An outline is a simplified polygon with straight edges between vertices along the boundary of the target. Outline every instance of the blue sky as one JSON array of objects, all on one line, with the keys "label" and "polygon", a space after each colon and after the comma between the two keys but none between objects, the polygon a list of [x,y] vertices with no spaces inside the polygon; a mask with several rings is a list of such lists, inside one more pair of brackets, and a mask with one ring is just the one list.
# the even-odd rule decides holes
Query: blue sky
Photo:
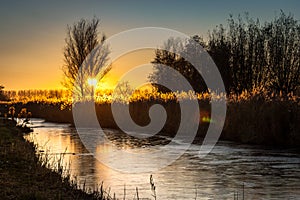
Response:
[{"label": "blue sky", "polygon": [[128,29],[147,26],[156,26],[174,29],[189,35],[199,34],[205,36],[208,30],[210,30],[220,23],[225,24],[229,14],[236,15],[240,13],[249,12],[250,16],[261,19],[263,21],[272,19],[281,9],[287,13],[291,12],[296,19],[300,19],[300,1],[293,0],[281,1],[277,0],[273,1],[259,1],[255,0],[249,1],[176,1],[95,1],[78,1],[39,1],[27,0],[25,1],[2,1],[0,9],[0,25],[1,29],[0,34],[0,84],[4,84],[7,89],[23,89],[59,87],[61,78],[61,68],[63,61],[63,48],[67,24],[72,24],[82,18],[92,18],[94,15],[101,19],[100,30],[109,36]]}]

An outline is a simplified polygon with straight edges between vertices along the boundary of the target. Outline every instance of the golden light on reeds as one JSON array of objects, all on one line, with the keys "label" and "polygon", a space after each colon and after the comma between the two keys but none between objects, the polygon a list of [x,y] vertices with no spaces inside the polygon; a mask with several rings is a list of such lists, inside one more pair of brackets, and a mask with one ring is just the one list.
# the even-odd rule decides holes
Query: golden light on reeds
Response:
[{"label": "golden light on reeds", "polygon": [[[224,99],[229,103],[241,102],[245,101],[263,99],[268,102],[275,100],[281,101],[288,100],[294,102],[299,102],[299,97],[291,93],[285,96],[283,95],[269,94],[263,89],[254,89],[250,91],[245,91],[238,95],[232,94],[227,95],[225,94],[218,94],[211,92],[199,93],[195,93],[191,91],[187,92],[170,92],[166,93],[160,92],[153,88],[146,87],[146,89],[139,89],[135,90],[129,100],[130,102],[141,101],[148,101],[157,100],[166,102],[171,101],[196,99],[200,101],[211,101],[212,99],[215,101],[219,100]],[[69,108],[72,103],[72,96],[70,92],[66,90],[22,90],[20,91],[4,91],[4,94],[10,99],[10,103],[16,103],[21,102],[25,104],[29,102],[32,102],[48,104],[58,104],[62,105],[62,109]],[[111,103],[113,100],[114,87],[109,82],[90,79],[88,82],[91,88],[93,86],[95,90],[94,96],[96,103]],[[119,96],[117,99],[122,100]],[[208,121],[205,118],[204,121]]]}]

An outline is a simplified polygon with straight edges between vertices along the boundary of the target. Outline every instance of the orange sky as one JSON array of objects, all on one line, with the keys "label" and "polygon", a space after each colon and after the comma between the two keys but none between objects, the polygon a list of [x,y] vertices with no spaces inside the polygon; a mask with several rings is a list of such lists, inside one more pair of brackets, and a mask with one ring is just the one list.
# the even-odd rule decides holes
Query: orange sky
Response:
[{"label": "orange sky", "polygon": [[[154,50],[146,49],[142,50],[140,50],[131,52],[118,58],[115,62],[113,62],[111,71],[102,79],[102,82],[106,83],[108,87],[114,87],[120,79],[125,73],[138,66],[143,64],[147,64],[151,62],[153,59],[155,55]],[[145,70],[141,71],[138,77],[133,77],[131,81],[132,81],[131,84],[134,85],[134,79],[142,79],[145,83],[147,80],[143,77],[146,77],[153,71],[149,70]]]},{"label": "orange sky", "polygon": [[[4,85],[6,90],[33,89],[52,89],[61,88],[62,73],[61,68],[63,61],[63,48],[64,44],[63,37],[57,37],[56,35],[52,35],[48,37],[46,43],[46,37],[37,37],[36,40],[20,39],[17,45],[5,45],[12,49],[1,51],[0,59],[1,61],[0,74],[0,84]],[[49,45],[50,42],[53,45]]]},{"label": "orange sky", "polygon": [[[14,54],[6,55],[6,59],[1,61],[0,76],[1,84],[4,85],[6,90],[35,89],[58,89],[63,88],[61,82],[63,78],[61,67],[63,64],[63,58],[62,49],[59,49],[64,45],[54,41],[52,42],[57,43],[58,48],[48,49],[42,45],[39,46],[41,50],[36,55],[36,51],[30,50],[27,51],[22,48],[16,50]],[[112,70],[105,76],[102,82],[105,82],[108,87],[113,87],[124,73],[139,65],[150,63],[154,55],[154,50],[140,50],[124,55],[116,60],[113,64]],[[146,75],[148,72],[144,71]]]},{"label": "orange sky", "polygon": [[[258,0],[250,1],[217,1],[209,1],[205,2],[192,0],[184,1],[117,1],[78,1],[71,3],[67,1],[41,1],[28,0],[24,1],[1,1],[0,12],[0,85],[4,85],[6,90],[35,89],[56,89],[61,88],[62,74],[61,68],[63,64],[63,50],[65,43],[66,30],[67,24],[71,25],[82,18],[90,19],[95,16],[100,18],[99,32],[104,33],[108,37],[123,31],[140,27],[162,27],[176,30],[191,36],[197,34],[207,37],[207,31],[212,30],[216,25],[225,24],[230,14],[236,16],[245,12],[249,12],[250,17],[259,18],[261,22],[272,19],[281,10],[295,15],[295,18],[300,19],[299,11],[300,1],[292,0],[287,3],[284,1],[272,1],[272,3]],[[134,59],[129,59],[119,62],[116,68],[112,70],[111,77],[114,77],[121,73],[122,69],[126,69],[129,65],[133,66],[140,63],[144,58],[147,63],[149,60],[149,56],[139,56]]]}]

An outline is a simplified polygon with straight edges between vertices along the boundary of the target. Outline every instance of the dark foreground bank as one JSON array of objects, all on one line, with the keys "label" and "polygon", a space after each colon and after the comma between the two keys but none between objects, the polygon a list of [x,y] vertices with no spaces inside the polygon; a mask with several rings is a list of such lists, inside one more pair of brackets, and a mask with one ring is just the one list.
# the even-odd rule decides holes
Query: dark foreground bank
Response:
[{"label": "dark foreground bank", "polygon": [[111,199],[105,193],[102,188],[92,193],[88,193],[85,191],[79,189],[77,183],[71,181],[69,176],[63,177],[62,174],[62,169],[54,170],[46,168],[40,158],[35,154],[35,146],[31,143],[26,141],[23,137],[22,131],[15,127],[15,123],[9,120],[0,119],[0,185],[1,183],[0,192],[0,199],[20,199],[24,200],[28,199],[71,199],[69,200],[78,199]]}]

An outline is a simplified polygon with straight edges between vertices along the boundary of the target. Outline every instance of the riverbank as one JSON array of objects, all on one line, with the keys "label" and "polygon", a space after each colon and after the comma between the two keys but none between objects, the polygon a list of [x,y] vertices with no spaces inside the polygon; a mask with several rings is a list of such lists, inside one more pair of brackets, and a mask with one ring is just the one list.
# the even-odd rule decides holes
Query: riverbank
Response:
[{"label": "riverbank", "polygon": [[[299,100],[290,100],[286,98],[277,97],[272,99],[269,99],[263,96],[258,95],[236,100],[228,100],[227,105],[227,114],[223,130],[220,139],[230,141],[246,144],[265,145],[277,147],[298,147],[300,144],[300,104]],[[172,137],[176,134],[180,123],[180,107],[177,101],[160,101],[155,100],[151,101],[139,101],[130,103],[129,110],[131,116],[135,123],[141,126],[147,125],[150,121],[149,114],[149,110],[152,105],[158,103],[162,105],[165,109],[167,114],[167,119],[162,131],[158,134],[166,135]],[[10,104],[16,108],[16,114],[24,107],[32,113],[32,117],[42,118],[49,122],[64,123],[69,123],[73,124],[73,119],[71,106],[65,106],[59,103],[53,104],[44,104],[40,102],[29,102],[25,104],[20,103]],[[197,135],[194,142],[201,142],[206,133],[210,123],[210,105],[208,100],[199,100],[200,117],[200,122],[191,121],[191,123],[198,123],[199,126]],[[99,123],[104,128],[119,129],[112,114],[110,103],[96,103],[95,107]],[[87,122],[90,115],[86,109],[84,114],[87,118]],[[5,110],[3,103],[1,108]]]},{"label": "riverbank", "polygon": [[0,185],[1,183],[0,194],[1,199],[18,199],[22,200],[31,199],[71,199],[69,200],[78,199],[108,199],[110,198],[104,197],[105,193],[101,188],[99,190],[89,194],[85,191],[79,189],[76,182],[72,182],[69,176],[62,177],[62,168],[57,170],[53,170],[46,168],[41,159],[35,153],[36,148],[33,143],[26,141],[23,137],[21,130],[15,127],[15,122],[8,120],[4,120],[0,119]]}]

